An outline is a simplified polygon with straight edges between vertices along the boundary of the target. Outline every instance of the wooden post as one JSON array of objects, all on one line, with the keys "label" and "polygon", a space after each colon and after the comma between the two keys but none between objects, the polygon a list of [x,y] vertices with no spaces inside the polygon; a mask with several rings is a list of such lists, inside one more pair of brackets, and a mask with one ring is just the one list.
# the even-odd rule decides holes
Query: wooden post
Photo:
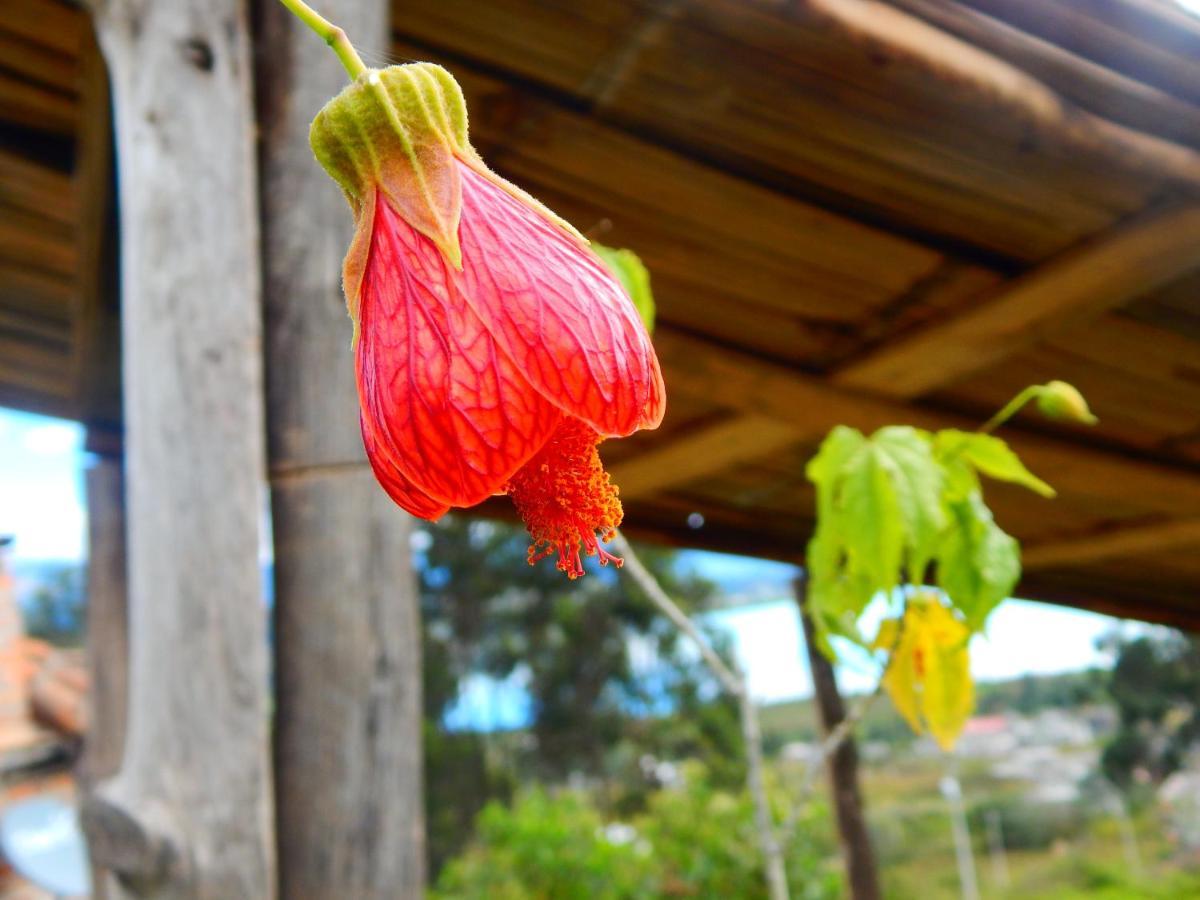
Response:
[{"label": "wooden post", "polygon": [[[275,553],[275,631],[276,717],[274,749],[281,896],[288,898],[416,898],[423,894],[425,855],[421,766],[422,721],[419,612],[410,556],[411,519],[392,503],[374,481],[362,451],[349,321],[340,285],[341,260],[351,238],[351,214],[336,187],[313,158],[308,142],[308,125],[320,107],[346,84],[346,75],[329,49],[273,0],[259,6],[258,72],[264,261],[268,440]],[[336,23],[365,48],[389,45],[387,0],[346,0],[336,6]]]},{"label": "wooden post", "polygon": [[[858,783],[858,761],[856,745],[853,735],[848,735],[838,746],[827,762],[827,768],[850,895],[855,900],[880,900],[881,894],[875,860]],[[796,580],[795,591],[804,629],[807,651],[817,704],[824,732],[827,736],[846,718],[846,711],[837,684],[832,664],[821,652],[816,643],[814,623],[806,608],[806,578]]]},{"label": "wooden post", "polygon": [[120,191],[123,376],[126,463],[130,665],[129,717],[121,770],[84,805],[84,820],[95,859],[117,874],[115,897],[272,898],[275,894],[268,739],[266,618],[258,557],[263,490],[262,404],[258,245],[248,31],[239,0],[95,0],[97,29],[112,78]]},{"label": "wooden post", "polygon": [[[79,770],[81,785],[86,794],[97,784],[116,775],[120,769],[126,730],[128,683],[128,634],[124,486],[121,459],[102,455],[86,472],[86,492],[88,525],[87,616],[87,651],[89,680],[87,727]],[[100,900],[108,896],[106,875],[99,866],[93,866],[93,898]]]}]

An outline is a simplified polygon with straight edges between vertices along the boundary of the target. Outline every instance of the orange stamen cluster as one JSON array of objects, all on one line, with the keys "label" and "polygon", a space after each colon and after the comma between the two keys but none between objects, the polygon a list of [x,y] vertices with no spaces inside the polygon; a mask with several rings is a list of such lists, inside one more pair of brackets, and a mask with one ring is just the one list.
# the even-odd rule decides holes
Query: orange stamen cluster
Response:
[{"label": "orange stamen cluster", "polygon": [[557,568],[572,579],[584,575],[580,549],[587,555],[597,555],[602,566],[611,561],[619,567],[624,560],[605,551],[598,542],[610,540],[624,516],[617,487],[613,485],[599,458],[597,447],[601,439],[589,426],[576,419],[567,419],[555,431],[542,449],[512,477],[506,487],[532,538],[528,559],[531,565],[557,552]]}]

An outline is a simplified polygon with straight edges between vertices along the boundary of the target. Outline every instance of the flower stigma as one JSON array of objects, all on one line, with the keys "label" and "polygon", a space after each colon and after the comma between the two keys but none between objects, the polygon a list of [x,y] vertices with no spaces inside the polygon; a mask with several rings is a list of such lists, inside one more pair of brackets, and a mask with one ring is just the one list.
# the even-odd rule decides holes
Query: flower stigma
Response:
[{"label": "flower stigma", "polygon": [[527,559],[531,565],[557,552],[556,568],[572,579],[584,575],[580,551],[597,556],[602,566],[611,561],[619,568],[624,560],[607,552],[599,543],[611,539],[624,516],[617,489],[603,467],[598,454],[599,435],[581,420],[570,418],[564,420],[540,451],[513,476],[506,487],[532,538]]}]

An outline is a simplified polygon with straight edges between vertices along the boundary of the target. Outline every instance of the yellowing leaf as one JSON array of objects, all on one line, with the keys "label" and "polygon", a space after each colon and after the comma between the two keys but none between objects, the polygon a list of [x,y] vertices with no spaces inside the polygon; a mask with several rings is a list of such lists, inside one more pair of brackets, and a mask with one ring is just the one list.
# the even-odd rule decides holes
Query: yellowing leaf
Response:
[{"label": "yellowing leaf", "polygon": [[947,751],[952,749],[974,707],[974,692],[969,669],[968,630],[941,602],[931,601],[927,606],[923,635],[925,639],[925,665],[922,695],[922,710],[930,732],[941,748]]},{"label": "yellowing leaf", "polygon": [[883,622],[872,648],[893,650],[882,684],[898,710],[917,734],[929,732],[944,750],[952,749],[974,707],[974,691],[969,669],[968,643],[970,632],[937,597],[913,597],[909,602],[903,622],[893,619]]},{"label": "yellowing leaf", "polygon": [[917,662],[918,656],[915,652],[913,633],[908,627],[908,618],[902,630],[898,619],[890,619],[883,622],[872,649],[891,649],[890,662],[882,680],[883,686],[896,708],[916,734],[925,732],[919,709]]}]

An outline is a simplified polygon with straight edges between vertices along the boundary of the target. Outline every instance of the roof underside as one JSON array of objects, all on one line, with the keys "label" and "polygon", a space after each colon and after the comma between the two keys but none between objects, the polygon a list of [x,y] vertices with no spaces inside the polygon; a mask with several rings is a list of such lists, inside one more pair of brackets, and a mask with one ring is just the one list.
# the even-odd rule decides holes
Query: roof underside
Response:
[{"label": "roof underside", "polygon": [[[1060,495],[1053,503],[1000,484],[988,486],[996,518],[1026,546],[1025,595],[1196,628],[1200,617],[1200,25],[1166,0],[897,0],[889,4],[852,0],[621,0],[583,4],[537,0],[442,0],[396,8],[393,59],[435,59],[453,70],[467,91],[474,143],[488,161],[597,239],[638,250],[652,272],[661,318],[656,340],[666,371],[671,407],[661,430],[605,446],[606,460],[622,488],[630,530],[676,543],[800,560],[814,504],[802,467],[824,433],[838,422],[868,429],[887,423],[974,426],[1027,383],[1065,378],[1086,393],[1102,424],[1086,431],[1021,417],[1006,436]],[[53,0],[12,0],[0,31],[0,403],[115,424],[115,361],[104,326],[112,292],[98,288],[95,260],[108,214],[97,198],[108,170],[79,149],[98,131],[95,52],[82,12]],[[703,528],[687,527],[692,512],[704,515]]]}]

